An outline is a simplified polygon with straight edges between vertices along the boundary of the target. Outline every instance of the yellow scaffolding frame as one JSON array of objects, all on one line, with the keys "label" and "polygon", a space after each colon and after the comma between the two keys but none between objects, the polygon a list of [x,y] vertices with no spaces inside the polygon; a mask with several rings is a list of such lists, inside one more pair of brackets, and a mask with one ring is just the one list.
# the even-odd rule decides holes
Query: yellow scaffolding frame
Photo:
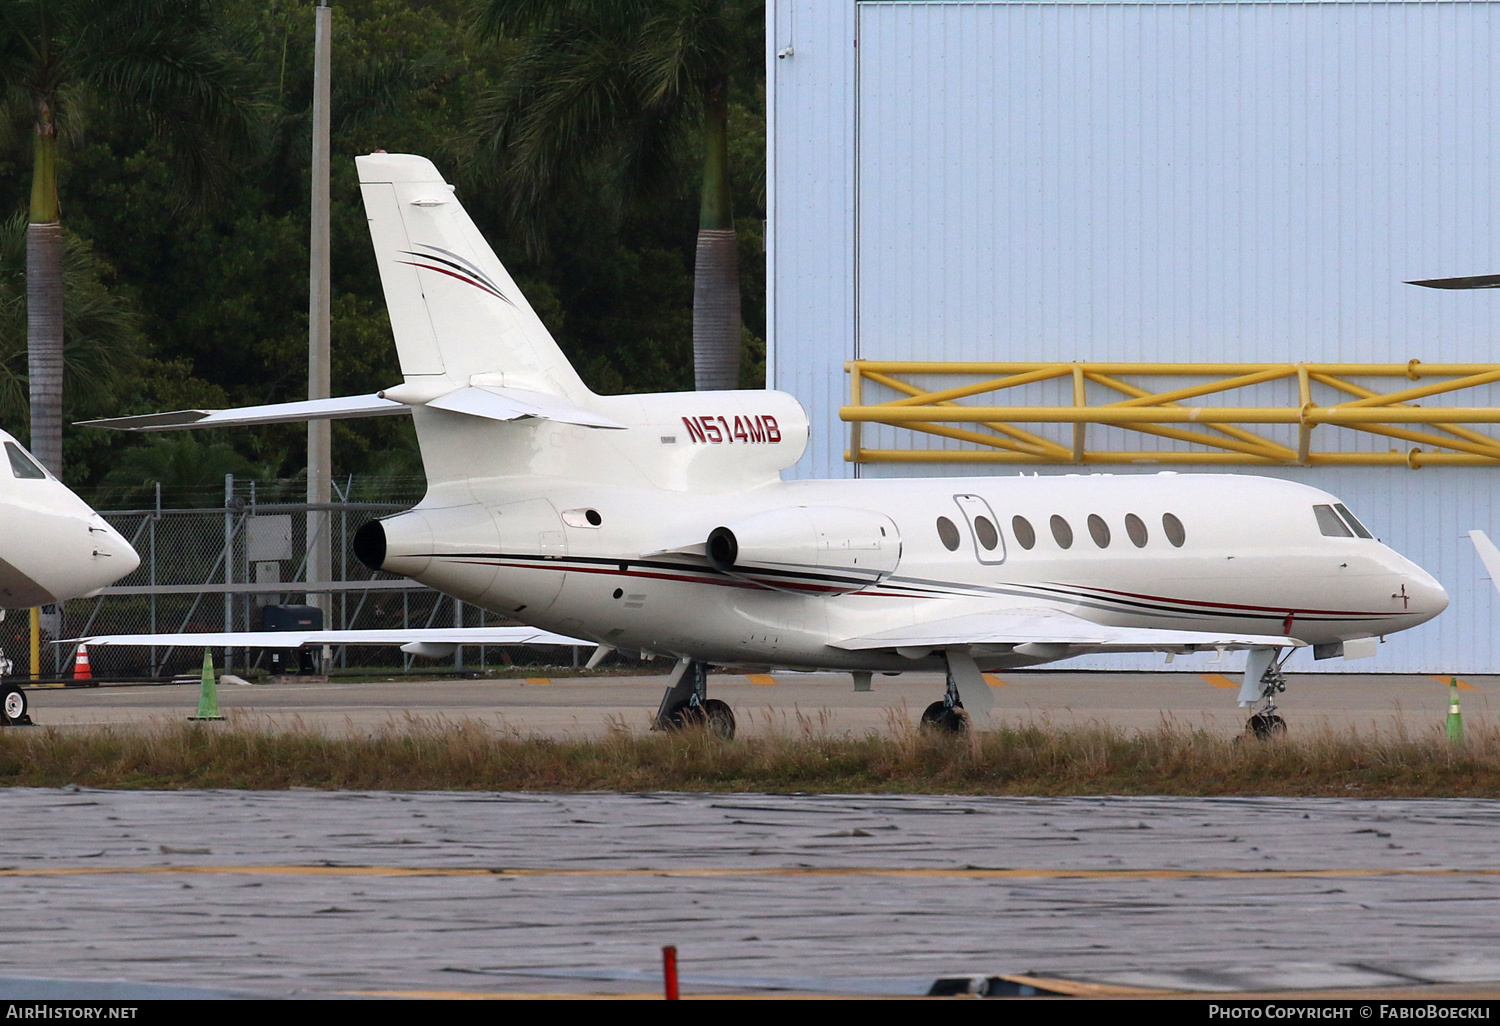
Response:
[{"label": "yellow scaffolding frame", "polygon": [[[923,462],[954,463],[1326,465],[1500,466],[1500,438],[1458,425],[1500,423],[1500,407],[1420,406],[1420,400],[1500,382],[1500,364],[1424,364],[1414,359],[1402,364],[1258,363],[958,362],[852,361],[844,365],[851,376],[851,404],[840,409],[840,418],[851,424],[846,460],[858,463]],[[1055,379],[1072,379],[1072,406],[964,405],[960,400]],[[1203,447],[1187,451],[1089,451],[1086,443],[1089,424],[1109,425]],[[973,449],[864,449],[862,425],[884,424],[976,445]],[[1187,405],[1185,401],[1276,381],[1296,382],[1296,404],[1256,407]],[[1324,424],[1415,444],[1387,452],[1313,451],[1313,430]],[[1290,424],[1298,427],[1295,449],[1240,425]],[[1199,384],[1156,392],[1124,378],[1211,378]],[[979,381],[931,391],[902,378],[932,376],[976,376]],[[1371,390],[1350,378],[1402,378],[1429,383],[1385,393]],[[1071,447],[1022,428],[1019,424],[1072,424]],[[904,397],[867,406],[862,398],[866,381],[899,392]],[[1352,398],[1330,405],[1313,403],[1314,383]],[[1090,405],[1087,385],[1092,382],[1125,398]]]}]

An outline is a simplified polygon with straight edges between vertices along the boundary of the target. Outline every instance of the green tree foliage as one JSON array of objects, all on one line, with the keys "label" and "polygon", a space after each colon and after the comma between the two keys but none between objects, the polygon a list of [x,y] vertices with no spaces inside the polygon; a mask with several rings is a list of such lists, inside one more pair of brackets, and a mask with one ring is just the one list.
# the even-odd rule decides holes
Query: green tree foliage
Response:
[{"label": "green tree foliage", "polygon": [[152,436],[148,441],[127,451],[104,477],[102,496],[121,507],[148,508],[154,504],[156,483],[161,485],[164,504],[180,503],[185,496],[195,497],[223,492],[225,475],[232,474],[238,477],[267,477],[266,468],[254,465],[225,441],[210,441],[193,433]]},{"label": "green tree foliage", "polygon": [[[529,249],[504,195],[480,169],[470,125],[527,43],[506,34],[481,39],[470,20],[471,0],[343,0],[333,5],[333,393],[368,393],[401,381],[352,158],[377,149],[428,155],[457,186],[470,213],[591,387],[603,392],[691,389],[693,267],[700,175],[696,138],[684,136],[647,188],[622,196],[607,161],[566,169],[570,185],[547,201],[545,250]],[[213,203],[191,203],[180,155],[144,113],[125,108],[102,115],[82,104],[59,149],[56,172],[70,230],[92,270],[92,303],[107,300],[131,332],[116,337],[121,359],[109,358],[111,378],[97,387],[66,387],[65,423],[90,417],[292,400],[306,397],[308,184],[313,14],[305,0],[202,0],[242,71],[241,103],[256,112],[250,153],[214,169],[223,185]],[[759,385],[764,351],[764,260],[759,236],[764,210],[763,54],[757,25],[737,45],[729,110],[728,156],[740,250],[746,384]],[[335,475],[403,477],[419,471],[411,425],[405,417],[334,422]],[[124,463],[122,453],[164,443],[70,426],[63,437],[69,482],[99,487],[112,469],[151,472],[152,461]],[[299,425],[225,432],[200,446],[230,445],[248,465],[292,478],[305,468],[305,432]],[[0,124],[0,211],[27,209],[32,171],[25,109],[5,109]],[[25,368],[9,347],[0,352],[0,425],[17,431],[20,407],[4,405],[5,390],[22,388]],[[24,295],[8,261],[0,288],[0,321],[9,326]]]},{"label": "green tree foliage", "polygon": [[[89,115],[132,118],[177,170],[179,192],[209,188],[223,178],[223,157],[246,141],[247,113],[235,62],[221,46],[207,0],[116,0],[102,5],[90,0],[0,0],[0,102],[11,115],[11,136],[26,138],[32,155],[27,240],[28,389],[30,394],[31,444],[40,461],[64,475],[62,444],[64,357],[63,237],[60,224],[59,137]],[[30,132],[15,132],[16,121],[30,126]]]},{"label": "green tree foliage", "polygon": [[534,251],[545,250],[547,214],[559,207],[559,196],[585,185],[604,185],[597,193],[614,214],[680,178],[682,166],[696,156],[698,227],[695,250],[692,337],[695,382],[700,389],[737,387],[743,346],[738,263],[730,164],[731,81],[748,55],[758,52],[764,5],[726,0],[481,0],[479,25],[486,38],[521,33],[523,46],[479,109],[473,125],[480,147],[480,168],[494,169],[507,197],[508,211]]}]

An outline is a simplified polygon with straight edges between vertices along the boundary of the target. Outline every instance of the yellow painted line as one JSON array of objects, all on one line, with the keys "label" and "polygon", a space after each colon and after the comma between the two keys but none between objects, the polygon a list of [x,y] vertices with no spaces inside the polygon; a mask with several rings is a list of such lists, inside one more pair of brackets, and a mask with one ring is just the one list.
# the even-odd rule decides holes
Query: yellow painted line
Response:
[{"label": "yellow painted line", "polygon": [[989,673],[985,673],[981,675],[989,685],[993,687],[1004,687],[1009,685],[996,675]]},{"label": "yellow painted line", "polygon": [[747,677],[751,684],[761,686],[774,686],[778,683],[771,674],[748,674]]},{"label": "yellow painted line", "polygon": [[[1435,675],[1428,675],[1434,680],[1439,682],[1445,686],[1450,686],[1450,682],[1453,678],[1453,675]],[[1478,690],[1472,685],[1467,683],[1461,679],[1458,679],[1457,686],[1459,690]]]},{"label": "yellow painted line", "polygon": [[990,868],[798,867],[571,868],[541,867],[460,868],[456,867],[273,865],[172,865],[128,867],[72,866],[0,869],[0,878],[102,875],[220,875],[374,877],[472,877],[537,878],[564,877],[591,878],[610,877],[717,878],[740,877],[857,877],[917,879],[1122,879],[1303,879],[1382,877],[1500,877],[1500,867],[1440,868],[1398,868],[1342,867],[1319,869],[1185,869],[1163,868],[1115,869],[1062,869],[1043,867]]},{"label": "yellow painted line", "polygon": [[1214,687],[1220,689],[1233,689],[1238,690],[1240,685],[1235,683],[1222,674],[1212,673],[1199,674],[1204,679]]},{"label": "yellow painted line", "polygon": [[540,677],[535,677],[533,678],[526,678],[526,682],[530,684],[543,685],[549,685],[553,682],[550,678]]}]

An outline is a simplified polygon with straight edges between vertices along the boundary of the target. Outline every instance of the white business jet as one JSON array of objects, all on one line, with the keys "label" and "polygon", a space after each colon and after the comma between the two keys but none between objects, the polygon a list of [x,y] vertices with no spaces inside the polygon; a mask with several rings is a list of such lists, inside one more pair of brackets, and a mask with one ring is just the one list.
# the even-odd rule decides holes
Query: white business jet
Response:
[{"label": "white business jet", "polygon": [[1035,665],[1091,653],[1249,650],[1240,706],[1259,706],[1249,726],[1261,735],[1285,728],[1273,711],[1286,657],[1307,644],[1320,656],[1368,654],[1380,637],[1424,623],[1445,609],[1448,597],[1433,577],[1376,540],[1337,498],[1314,487],[1239,475],[1066,476],[953,479],[782,481],[808,443],[809,419],[793,396],[761,390],[602,396],[586,388],[430,160],[378,152],[356,162],[405,382],[376,395],[227,411],[183,411],[107,423],[135,430],[409,413],[415,422],[430,489],[415,509],[364,526],[354,540],[354,553],[370,568],[398,573],[496,613],[599,645],[591,665],[614,649],[676,657],[676,667],[656,717],[663,728],[696,721],[727,735],[735,729],[731,709],[706,694],[707,664],[851,671],[862,688],[876,671],[945,670],[946,692],[923,713],[923,722],[958,731],[993,705],[982,671]]},{"label": "white business jet", "polygon": [[[28,608],[91,596],[139,566],[139,556],[122,536],[82,500],[48,472],[10,435],[0,430],[0,571],[0,618],[5,608]],[[12,666],[0,651],[0,724],[29,723],[25,691],[3,679]]]}]

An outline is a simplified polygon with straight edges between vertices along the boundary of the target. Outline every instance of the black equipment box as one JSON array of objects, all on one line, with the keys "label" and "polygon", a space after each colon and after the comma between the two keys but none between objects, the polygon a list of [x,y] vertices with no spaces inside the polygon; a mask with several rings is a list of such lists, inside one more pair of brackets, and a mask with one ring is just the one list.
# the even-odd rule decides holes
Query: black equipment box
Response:
[{"label": "black equipment box", "polygon": [[[301,605],[267,605],[261,609],[261,630],[269,631],[323,630],[323,611],[315,606]],[[290,675],[314,675],[317,671],[316,657],[311,646],[290,649],[268,648],[271,674],[279,676]]]}]

